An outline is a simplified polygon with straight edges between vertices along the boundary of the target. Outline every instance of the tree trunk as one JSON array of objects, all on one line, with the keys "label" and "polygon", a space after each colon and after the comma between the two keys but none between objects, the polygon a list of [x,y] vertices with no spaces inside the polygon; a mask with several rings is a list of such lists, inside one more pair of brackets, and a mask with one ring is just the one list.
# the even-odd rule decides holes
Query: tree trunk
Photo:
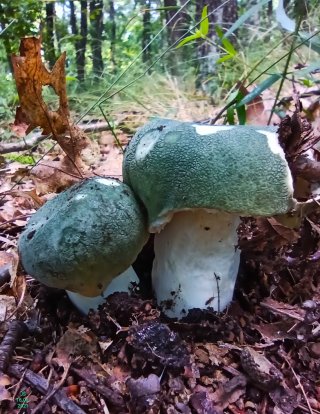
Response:
[{"label": "tree trunk", "polygon": [[142,49],[146,49],[143,51],[142,58],[143,62],[147,64],[150,62],[151,56],[151,49],[150,45],[148,46],[147,46],[151,39],[151,20],[150,7],[151,3],[150,0],[145,0],[144,5],[143,16],[143,20],[142,41]]},{"label": "tree trunk", "polygon": [[114,2],[115,1],[111,0],[109,2],[109,9],[110,29],[110,57],[113,68],[113,72],[115,72],[116,68],[116,61],[115,57],[116,51],[115,52],[116,42],[116,26],[115,13]]},{"label": "tree trunk", "polygon": [[[178,40],[181,35],[180,31],[179,30],[179,25],[178,25],[180,18],[179,14],[175,14],[177,13],[177,9],[169,9],[165,10],[166,21],[168,26],[168,35],[169,45],[173,45]],[[177,0],[164,0],[164,7],[166,8],[173,7],[177,8]]]},{"label": "tree trunk", "polygon": [[[169,8],[165,12],[166,21],[167,23],[168,43],[172,48],[171,52],[168,57],[169,65],[169,70],[171,74],[176,75],[181,75],[185,72],[186,68],[184,62],[188,60],[188,53],[189,49],[182,47],[184,48],[175,49],[174,46],[178,44],[178,40],[183,36],[187,34],[188,30],[189,22],[189,17],[185,9],[181,10],[178,14],[179,6],[177,0],[164,0],[164,7]],[[181,7],[182,6],[185,1],[181,3]]]},{"label": "tree trunk", "polygon": [[224,29],[229,29],[232,24],[237,20],[237,0],[230,0],[226,5],[219,7],[224,2],[221,0],[197,0],[196,5],[196,21],[201,21],[201,16],[204,5],[208,5],[209,25],[208,41],[196,41],[198,58],[199,69],[196,87],[204,89],[206,93],[211,94],[213,93],[214,86],[214,82],[208,81],[208,78],[213,77],[216,70],[216,65],[215,63],[219,55],[219,48],[216,46],[217,40],[215,29],[215,25],[218,25]]},{"label": "tree trunk", "polygon": [[[80,1],[81,8],[80,29],[80,39],[75,41],[76,55],[77,75],[79,82],[84,82],[85,72],[85,56],[87,40],[87,1]],[[74,4],[74,0],[70,0],[70,24],[73,35],[78,36],[79,34]]]},{"label": "tree trunk", "polygon": [[56,57],[54,41],[54,30],[55,8],[55,2],[48,2],[45,4],[46,12],[46,34],[45,39],[46,45],[45,56],[46,60],[48,60],[51,68],[53,67],[56,61]]},{"label": "tree trunk", "polygon": [[81,7],[80,30],[81,39],[80,39],[78,44],[79,52],[78,73],[78,77],[80,82],[83,82],[85,77],[85,57],[87,41],[87,33],[88,29],[87,20],[87,8],[88,6],[87,1],[81,1],[80,3]]},{"label": "tree trunk", "polygon": [[89,5],[90,5],[91,39],[91,46],[93,66],[93,72],[95,76],[101,76],[103,70],[102,47],[103,23],[103,1],[99,1],[91,1]]}]

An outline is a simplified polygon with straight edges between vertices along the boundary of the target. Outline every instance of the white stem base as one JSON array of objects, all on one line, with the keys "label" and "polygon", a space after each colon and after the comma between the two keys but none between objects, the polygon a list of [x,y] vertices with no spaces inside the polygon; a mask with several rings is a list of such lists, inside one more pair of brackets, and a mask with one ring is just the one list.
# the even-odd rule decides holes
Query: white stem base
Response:
[{"label": "white stem base", "polygon": [[186,315],[190,309],[197,308],[204,309],[210,307],[217,311],[222,311],[231,302],[238,271],[240,256],[240,252],[236,247],[238,239],[236,230],[240,221],[238,216],[218,211],[213,211],[209,213],[204,209],[179,212],[174,215],[171,222],[155,237],[155,258],[152,271],[153,288],[158,302],[163,308],[167,316],[180,318]]},{"label": "white stem base", "polygon": [[84,314],[88,314],[90,309],[97,310],[99,305],[105,301],[105,298],[115,292],[130,292],[131,282],[139,283],[139,280],[135,272],[131,266],[127,270],[112,280],[112,282],[108,285],[103,294],[96,297],[88,297],[81,295],[77,293],[66,290],[66,292],[70,300],[75,306],[78,310]]}]

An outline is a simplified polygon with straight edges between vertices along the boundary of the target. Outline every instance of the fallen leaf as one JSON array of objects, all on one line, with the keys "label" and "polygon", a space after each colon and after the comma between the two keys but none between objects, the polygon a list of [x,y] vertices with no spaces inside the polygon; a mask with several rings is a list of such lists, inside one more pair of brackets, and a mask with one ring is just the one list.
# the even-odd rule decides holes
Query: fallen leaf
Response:
[{"label": "fallen leaf", "polygon": [[215,405],[215,407],[219,407],[223,410],[233,403],[239,400],[241,396],[245,393],[247,381],[244,375],[239,375],[226,382],[220,385],[216,391],[210,396]]},{"label": "fallen leaf", "polygon": [[64,367],[68,366],[70,362],[70,357],[83,356],[91,357],[96,355],[97,351],[97,340],[95,336],[90,331],[84,332],[79,331],[73,328],[69,327],[67,331],[63,334],[56,346],[56,353],[57,357],[55,359],[58,363]]},{"label": "fallen leaf", "polygon": [[5,374],[1,374],[0,377],[0,403],[3,401],[8,401],[12,400],[12,397],[7,388],[8,387],[12,385],[10,378]]},{"label": "fallen leaf", "polygon": [[16,251],[12,250],[13,251],[9,252],[0,251],[0,273],[4,273],[7,272],[10,276],[10,285],[12,286],[15,280],[17,273],[17,269],[19,261],[19,259],[18,255]]},{"label": "fallen leaf", "polygon": [[[270,114],[265,108],[263,100],[261,96],[257,96],[251,100],[248,104],[246,110],[246,123],[250,125],[267,125]],[[241,93],[243,97],[249,94],[250,92],[243,84],[239,82],[238,85]],[[255,87],[253,84],[252,91]]]},{"label": "fallen leaf", "polygon": [[16,302],[13,296],[5,295],[0,295],[0,322],[3,322],[8,319],[8,317],[12,316],[12,319],[15,319],[14,314],[16,310]]},{"label": "fallen leaf", "polygon": [[283,320],[273,323],[262,323],[258,325],[252,325],[261,335],[265,343],[269,343],[274,341],[288,339],[292,339],[296,337],[290,330],[294,325],[296,323],[291,320]]},{"label": "fallen leaf", "polygon": [[260,388],[267,391],[272,389],[276,387],[283,380],[283,376],[281,372],[262,354],[256,351],[250,347],[245,347],[242,351],[240,355],[241,363],[244,370],[247,374],[253,383]]},{"label": "fallen leaf", "polygon": [[160,400],[159,396],[160,390],[160,379],[157,375],[153,374],[149,374],[146,378],[141,377],[137,379],[130,378],[127,382],[127,387],[129,391],[130,395],[130,412],[134,414],[159,412],[158,408],[160,405]]},{"label": "fallen leaf", "polygon": [[269,394],[271,398],[276,405],[278,414],[292,414],[295,409],[299,406],[300,401],[300,397],[294,389],[289,389],[282,386],[279,386]]}]

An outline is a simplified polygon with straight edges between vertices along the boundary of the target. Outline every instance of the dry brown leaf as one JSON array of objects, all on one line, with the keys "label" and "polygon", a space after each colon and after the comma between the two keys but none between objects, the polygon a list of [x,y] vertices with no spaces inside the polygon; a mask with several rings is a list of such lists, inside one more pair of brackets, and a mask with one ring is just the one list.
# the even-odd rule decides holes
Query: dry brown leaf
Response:
[{"label": "dry brown leaf", "polygon": [[272,312],[276,314],[284,315],[296,320],[300,321],[304,321],[305,311],[296,305],[291,305],[286,303],[280,302],[277,301],[271,298],[266,298],[259,304],[262,306],[268,309]]},{"label": "dry brown leaf", "polygon": [[254,384],[258,387],[262,389],[267,391],[271,390],[280,384],[283,379],[283,375],[263,354],[256,351],[251,347],[246,346],[242,351],[240,356],[241,364],[244,370]]},{"label": "dry brown leaf", "polygon": [[282,320],[277,322],[272,323],[268,323],[254,324],[253,326],[261,335],[265,343],[269,343],[274,341],[287,339],[287,338],[291,339],[296,336],[290,331],[293,326],[296,323],[291,320]]},{"label": "dry brown leaf", "polygon": [[85,332],[69,327],[67,331],[63,335],[58,343],[56,347],[56,352],[57,356],[56,360],[60,366],[61,365],[65,367],[69,364],[70,356],[86,356],[91,357],[96,355],[97,349],[97,340],[95,336],[89,331]]},{"label": "dry brown leaf", "polygon": [[[268,123],[268,119],[270,115],[266,110],[261,96],[257,96],[247,105],[246,112],[246,123],[250,125],[265,125]],[[240,92],[245,96],[249,94],[250,92],[243,84],[239,82],[238,85]]]},{"label": "dry brown leaf", "polygon": [[[91,142],[86,136],[81,129],[76,126],[70,121],[66,89],[65,66],[66,55],[64,52],[57,61],[50,72],[44,65],[41,58],[41,39],[34,37],[21,38],[20,49],[20,56],[12,55],[12,62],[17,89],[20,101],[20,106],[17,111],[15,124],[20,125],[25,122],[28,124],[27,133],[31,132],[35,127],[40,127],[45,135],[52,134],[54,138],[59,144],[73,163],[79,168],[84,167],[82,160],[81,154],[84,149],[91,146]],[[59,98],[59,108],[55,111],[50,110],[44,100],[42,92],[44,86],[51,86]]]},{"label": "dry brown leaf", "polygon": [[0,403],[3,401],[9,400],[13,400],[12,399],[11,395],[7,389],[8,387],[12,385],[11,379],[5,374],[1,374],[0,377]]},{"label": "dry brown leaf", "polygon": [[220,385],[216,391],[210,396],[215,405],[215,407],[219,407],[223,410],[233,403],[239,400],[241,396],[245,393],[247,381],[244,375],[241,375],[234,377],[230,380],[225,382],[225,383]]},{"label": "dry brown leaf", "polygon": [[110,176],[115,177],[122,180],[122,168],[123,154],[120,149],[113,144],[107,144],[102,151],[103,158],[99,166],[95,170],[96,175],[106,176]]},{"label": "dry brown leaf", "polygon": [[7,270],[10,276],[10,281],[11,287],[16,277],[17,270],[19,259],[17,254],[15,251],[9,252],[0,251],[0,268],[1,272]]},{"label": "dry brown leaf", "polygon": [[5,295],[0,295],[0,322],[3,322],[9,318],[11,319],[15,319],[14,315],[16,311],[16,302],[13,296]]},{"label": "dry brown leaf", "polygon": [[267,220],[271,226],[274,231],[280,236],[288,242],[290,243],[294,243],[298,239],[299,235],[294,230],[290,228],[285,226],[275,219],[275,218],[271,217],[266,219]]},{"label": "dry brown leaf", "polygon": [[[20,56],[12,55],[12,62],[16,84],[21,106],[17,113],[16,123],[19,125],[23,117],[27,121],[28,125],[27,134],[39,125],[43,130],[44,135],[52,133],[55,136],[65,133],[68,127],[68,122],[69,112],[66,92],[65,73],[65,65],[66,53],[62,54],[55,64],[51,72],[46,69],[41,59],[41,39],[34,37],[21,38],[20,47]],[[51,86],[59,97],[59,107],[57,111],[50,111],[43,99],[42,94],[42,88],[46,85]]]},{"label": "dry brown leaf", "polygon": [[33,207],[38,208],[39,208],[44,204],[43,200],[39,197],[36,191],[36,189],[31,189],[33,190],[22,191],[18,191],[14,190],[9,192],[12,196],[17,197],[22,197],[27,199],[30,201],[32,201]]},{"label": "dry brown leaf", "polygon": [[73,184],[77,182],[81,179],[78,172],[68,158],[63,158],[65,159],[54,161],[45,161],[38,164],[34,167],[31,173],[31,176],[35,184],[37,192],[43,195],[49,193],[55,193],[65,189],[69,187]]}]

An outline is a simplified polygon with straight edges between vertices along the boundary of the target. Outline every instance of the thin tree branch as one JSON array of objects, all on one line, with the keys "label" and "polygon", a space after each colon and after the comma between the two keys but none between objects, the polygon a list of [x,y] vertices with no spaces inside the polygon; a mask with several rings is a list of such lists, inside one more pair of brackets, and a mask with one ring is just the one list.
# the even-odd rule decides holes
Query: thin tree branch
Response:
[{"label": "thin tree branch", "polygon": [[[51,135],[43,135],[40,133],[36,133],[31,135],[28,139],[24,139],[16,142],[8,143],[0,143],[0,154],[5,154],[15,152],[24,151],[37,146],[41,142],[46,139],[51,137]],[[110,128],[107,122],[100,122],[99,123],[81,124],[77,126],[81,129],[86,133],[93,132],[99,132],[109,130]]]}]

